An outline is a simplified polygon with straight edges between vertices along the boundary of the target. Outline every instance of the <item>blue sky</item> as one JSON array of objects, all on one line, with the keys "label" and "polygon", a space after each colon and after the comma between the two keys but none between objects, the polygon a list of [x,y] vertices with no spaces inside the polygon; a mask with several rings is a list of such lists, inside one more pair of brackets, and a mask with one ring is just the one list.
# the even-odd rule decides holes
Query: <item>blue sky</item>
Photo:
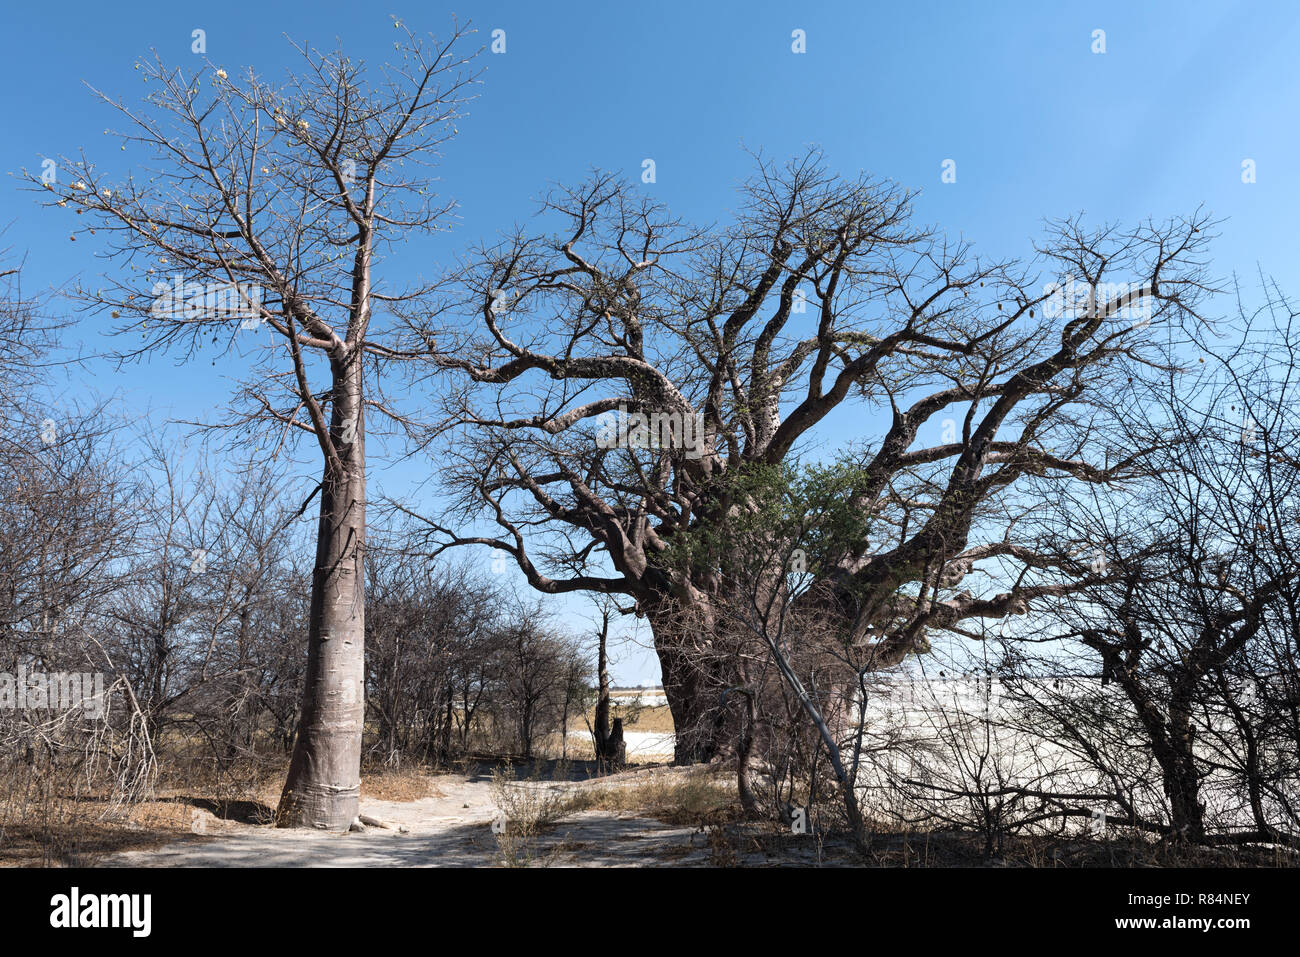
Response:
[{"label": "blue sky", "polygon": [[[295,56],[283,37],[331,48],[340,37],[349,55],[381,63],[395,39],[390,14],[419,31],[445,32],[452,13],[473,22],[484,45],[493,29],[506,30],[506,53],[483,55],[480,94],[441,166],[443,193],[459,202],[461,223],[448,237],[407,252],[434,272],[461,247],[527,219],[548,183],[580,178],[592,165],[638,175],[644,158],[656,161],[655,192],[684,217],[703,222],[725,218],[751,162],[742,145],[780,158],[819,143],[832,167],[851,175],[862,168],[920,189],[918,219],[967,238],[992,256],[1027,255],[1044,219],[1084,211],[1092,223],[1162,218],[1204,206],[1226,220],[1213,250],[1215,274],[1267,272],[1300,293],[1296,176],[1300,175],[1300,69],[1300,10],[1292,3],[676,3],[631,4],[263,2],[186,7],[173,3],[6,4],[0,32],[0,168],[38,170],[42,157],[85,150],[113,164],[126,160],[101,132],[114,119],[84,84],[130,100],[144,93],[133,61],[155,48],[167,63],[192,67],[191,30],[206,30],[208,58],[231,72],[250,64],[268,77],[279,77]],[[1,245],[26,258],[25,283],[30,293],[103,271],[90,242],[68,242],[69,224],[7,180],[0,184]],[[129,403],[186,418],[207,415],[229,395],[226,364],[179,367],[163,357],[120,373],[94,363],[68,387],[123,393]],[[654,656],[631,649],[615,670],[623,682],[655,679]],[[74,335],[91,353],[109,348],[94,320],[87,320]],[[850,436],[847,420],[839,419],[822,433],[829,444]],[[957,182],[940,183],[945,159],[956,161]],[[793,54],[791,33],[805,31],[807,53]],[[1257,182],[1241,182],[1245,159],[1255,160]],[[1094,30],[1105,30],[1106,53],[1092,53]],[[577,625],[585,606],[576,600],[564,608]]]}]

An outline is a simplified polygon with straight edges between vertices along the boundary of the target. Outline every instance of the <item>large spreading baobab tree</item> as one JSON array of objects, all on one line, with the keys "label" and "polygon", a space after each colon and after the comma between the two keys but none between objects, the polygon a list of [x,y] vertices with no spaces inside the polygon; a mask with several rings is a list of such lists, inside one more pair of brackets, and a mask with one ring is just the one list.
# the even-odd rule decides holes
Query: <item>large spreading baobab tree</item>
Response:
[{"label": "large spreading baobab tree", "polygon": [[443,40],[421,38],[400,25],[392,62],[374,69],[336,52],[299,48],[298,68],[274,85],[250,70],[234,76],[210,62],[189,70],[167,67],[157,58],[137,65],[150,91],[140,108],[101,94],[124,124],[106,133],[132,166],[63,157],[31,180],[82,237],[103,243],[114,267],[97,285],[76,290],[89,309],[112,315],[118,332],[135,340],[121,355],[128,361],[167,349],[188,363],[219,353],[249,361],[248,371],[229,415],[220,422],[276,454],[303,434],[318,446],[321,465],[316,560],[312,575],[308,660],[301,719],[278,815],[280,825],[345,829],[357,816],[364,703],[364,574],[367,417],[401,419],[384,397],[382,366],[412,357],[410,347],[387,317],[399,306],[417,310],[430,287],[383,276],[385,250],[438,227],[451,205],[435,197],[429,168],[454,129],[473,81],[462,26]]},{"label": "large spreading baobab tree", "polygon": [[810,570],[825,587],[806,587],[881,669],[925,649],[928,632],[1024,612],[1030,602],[1071,585],[1029,583],[1025,572],[1059,562],[1018,526],[1022,479],[1039,485],[1114,482],[1140,466],[1136,457],[1107,457],[1100,426],[1112,388],[1140,364],[1163,363],[1206,289],[1204,215],[1122,230],[1087,229],[1076,219],[1055,223],[1029,260],[991,260],[912,223],[911,193],[888,181],[834,175],[814,150],[783,165],[759,159],[731,224],[700,230],[675,219],[647,188],[600,172],[574,188],[556,188],[543,200],[538,231],[522,230],[467,257],[428,361],[453,377],[442,422],[426,438],[460,510],[426,519],[434,551],[477,544],[507,553],[533,588],[549,594],[587,592],[624,597],[623,609],[649,619],[678,736],[678,761],[706,760],[735,735],[718,714],[737,679],[715,646],[719,604],[730,586],[725,557],[705,550],[693,565],[670,558],[674,537],[708,527],[745,502],[730,494],[736,475],[809,456],[827,419],[850,409],[858,440],[846,454],[860,475],[852,497],[865,518],[861,539],[838,560]]}]

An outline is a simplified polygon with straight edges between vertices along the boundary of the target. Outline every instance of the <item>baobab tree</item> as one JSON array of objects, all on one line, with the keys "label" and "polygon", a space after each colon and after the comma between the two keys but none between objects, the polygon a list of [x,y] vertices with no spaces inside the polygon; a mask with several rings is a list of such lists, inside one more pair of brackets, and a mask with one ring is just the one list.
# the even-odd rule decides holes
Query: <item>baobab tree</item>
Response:
[{"label": "baobab tree", "polygon": [[732,680],[711,646],[727,575],[716,563],[682,569],[663,558],[675,534],[717,521],[733,506],[726,474],[787,463],[818,437],[818,427],[843,406],[858,406],[860,483],[853,495],[871,530],[838,563],[816,570],[835,589],[809,588],[808,595],[832,596],[854,643],[867,645],[878,669],[925,649],[928,630],[1020,612],[1043,593],[1010,571],[1010,588],[972,595],[980,563],[1032,565],[1050,560],[1020,536],[1010,508],[1019,479],[1032,476],[1059,483],[1117,481],[1136,464],[1094,448],[1094,421],[1133,363],[1161,362],[1174,328],[1199,321],[1208,219],[1203,215],[1133,228],[1087,230],[1076,218],[1054,224],[1030,261],[984,261],[968,246],[911,225],[911,193],[886,180],[833,175],[815,151],[782,165],[759,159],[733,222],[720,228],[691,229],[636,185],[599,172],[577,187],[554,189],[541,204],[542,229],[522,230],[467,257],[430,363],[458,379],[439,426],[424,436],[459,509],[425,519],[436,550],[482,544],[509,555],[533,589],[553,594],[585,591],[617,596],[651,624],[682,761],[707,759],[731,732],[713,719]]},{"label": "baobab tree", "polygon": [[379,270],[386,248],[437,228],[452,207],[434,196],[429,165],[452,135],[473,79],[462,50],[467,29],[455,26],[447,40],[423,40],[402,25],[394,61],[373,72],[341,53],[299,47],[300,65],[280,86],[268,83],[250,69],[237,78],[210,62],[196,70],[171,69],[157,59],[137,65],[150,89],[142,110],[99,94],[125,120],[125,129],[107,131],[148,174],[117,176],[85,159],[60,159],[55,176],[31,177],[53,205],[77,212],[78,235],[96,234],[119,267],[100,288],[75,290],[88,307],[119,320],[115,330],[137,341],[120,355],[128,361],[167,349],[190,362],[208,351],[256,356],[225,425],[264,444],[274,455],[303,433],[313,439],[320,453],[319,516],[302,716],[277,819],[280,825],[346,829],[357,813],[364,693],[364,549],[366,529],[366,421],[369,413],[401,421],[382,390],[382,367],[412,356],[385,316],[401,306],[415,309],[430,292],[427,284],[385,282]]}]

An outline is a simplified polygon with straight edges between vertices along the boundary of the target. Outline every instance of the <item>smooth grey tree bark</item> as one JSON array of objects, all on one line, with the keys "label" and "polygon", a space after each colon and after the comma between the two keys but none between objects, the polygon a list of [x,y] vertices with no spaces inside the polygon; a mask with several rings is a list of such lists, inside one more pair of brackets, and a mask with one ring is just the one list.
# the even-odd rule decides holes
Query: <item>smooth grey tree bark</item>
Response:
[{"label": "smooth grey tree bark", "polygon": [[327,459],[321,488],[316,560],[313,576],[307,669],[301,718],[289,770],[276,817],[280,825],[340,830],[348,828],[359,812],[361,748],[365,709],[365,603],[364,550],[366,527],[366,479],[363,429],[359,424],[362,404],[360,361],[354,357],[336,378],[336,396],[331,435],[354,440],[341,446],[338,456]]},{"label": "smooth grey tree bark", "polygon": [[[433,178],[422,173],[453,135],[473,77],[459,48],[468,28],[454,25],[447,39],[427,41],[400,24],[394,59],[373,77],[343,52],[296,47],[303,60],[283,85],[269,86],[251,69],[235,76],[209,62],[192,71],[170,69],[157,59],[138,65],[152,92],[147,113],[103,97],[124,117],[133,147],[152,154],[158,175],[110,181],[92,165],[61,157],[63,168],[79,170],[76,181],[28,179],[52,206],[72,206],[99,230],[109,257],[130,263],[143,254],[165,269],[123,270],[102,289],[75,291],[83,300],[121,320],[116,330],[137,342],[122,360],[176,348],[186,360],[225,341],[228,354],[255,356],[239,392],[242,408],[215,428],[235,429],[278,454],[304,433],[318,446],[322,463],[317,548],[312,577],[308,659],[301,714],[288,776],[276,818],[278,826],[344,829],[357,817],[364,708],[364,557],[366,526],[365,411],[409,430],[414,422],[386,398],[381,367],[422,357],[435,345],[428,331],[389,321],[394,313],[421,318],[436,310],[431,283],[374,288],[375,250],[433,231],[455,205],[436,198]],[[386,312],[372,329],[375,308]]]}]

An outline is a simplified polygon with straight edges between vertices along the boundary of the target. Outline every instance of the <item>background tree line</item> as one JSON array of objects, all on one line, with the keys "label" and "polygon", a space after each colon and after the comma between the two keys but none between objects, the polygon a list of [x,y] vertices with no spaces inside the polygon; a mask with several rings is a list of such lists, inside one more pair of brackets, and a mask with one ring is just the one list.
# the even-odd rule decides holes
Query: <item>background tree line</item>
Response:
[{"label": "background tree line", "polygon": [[[64,402],[49,358],[61,332],[21,290],[19,270],[2,277],[6,293],[0,308],[0,403],[0,673],[105,673],[110,708],[100,721],[77,708],[0,708],[0,758],[5,768],[4,820],[11,823],[28,808],[29,789],[81,788],[136,797],[155,782],[242,781],[281,772],[299,732],[314,543],[303,497],[288,467],[221,458],[179,428],[137,420],[116,396],[85,407]],[[593,649],[555,625],[541,607],[516,597],[498,575],[428,559],[406,547],[401,529],[380,526],[365,562],[376,587],[367,624],[365,759],[371,766],[409,764],[441,767],[469,754],[530,756],[589,704]]]}]

